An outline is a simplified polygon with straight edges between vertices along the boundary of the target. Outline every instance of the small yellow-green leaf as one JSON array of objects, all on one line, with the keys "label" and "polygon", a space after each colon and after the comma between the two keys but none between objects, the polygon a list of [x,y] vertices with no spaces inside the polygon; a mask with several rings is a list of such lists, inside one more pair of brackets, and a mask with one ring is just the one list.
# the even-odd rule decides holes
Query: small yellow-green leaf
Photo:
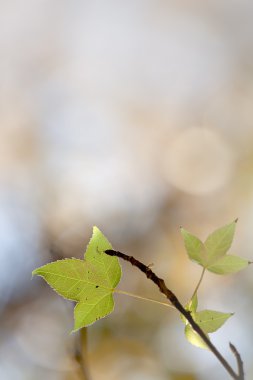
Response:
[{"label": "small yellow-green leaf", "polygon": [[232,313],[224,313],[211,310],[202,310],[204,311],[197,312],[195,313],[194,318],[195,321],[201,328],[205,333],[211,333],[217,331],[227,320],[229,318],[234,314]]},{"label": "small yellow-green leaf", "polygon": [[[202,339],[192,328],[188,323],[185,327],[185,336],[188,341],[193,345],[203,349],[208,349],[208,347],[206,344]],[[207,336],[208,338],[208,335]]]},{"label": "small yellow-green leaf", "polygon": [[188,255],[191,260],[203,266],[205,265],[207,257],[205,247],[201,240],[196,237],[183,228],[181,228],[181,233],[184,240],[184,244]]},{"label": "small yellow-green leaf", "polygon": [[232,255],[226,255],[222,257],[221,257],[216,263],[207,267],[207,270],[214,273],[224,275],[224,274],[228,274],[235,273],[243,269],[249,265],[249,261],[245,259],[238,256]]},{"label": "small yellow-green leaf", "polygon": [[192,312],[196,312],[198,304],[198,302],[197,293],[195,293],[191,300],[189,302],[186,306],[186,309]]},{"label": "small yellow-green leaf", "polygon": [[[197,309],[198,303],[197,293],[195,293],[191,300],[185,305],[185,309],[188,311],[190,311],[193,318],[194,318],[194,315]],[[184,315],[182,314],[180,314],[180,317],[184,324],[187,324],[188,322]]]},{"label": "small yellow-green leaf", "polygon": [[[193,297],[193,299],[187,304],[185,308],[190,311],[189,306],[192,307],[191,314],[195,322],[196,322],[206,335],[209,338],[208,334],[216,331],[225,323],[227,319],[233,315],[232,313],[223,313],[215,311],[209,310],[204,310],[196,313],[197,303],[197,298]],[[192,328],[188,321],[182,315],[181,318],[186,325],[185,328],[185,335],[188,341],[192,344],[198,347],[208,349],[205,343],[200,337]]]},{"label": "small yellow-green leaf", "polygon": [[226,254],[230,247],[232,243],[234,235],[237,220],[223,227],[218,229],[211,234],[209,235],[204,244],[206,248],[208,259],[208,261],[206,267],[207,267],[215,263],[219,259]]}]

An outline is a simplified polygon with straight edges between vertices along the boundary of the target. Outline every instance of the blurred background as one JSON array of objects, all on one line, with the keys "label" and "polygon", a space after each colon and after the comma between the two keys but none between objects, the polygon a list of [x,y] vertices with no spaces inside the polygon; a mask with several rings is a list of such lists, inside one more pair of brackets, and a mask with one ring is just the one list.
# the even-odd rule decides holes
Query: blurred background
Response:
[{"label": "blurred background", "polygon": [[[82,380],[76,357],[79,340],[79,334],[70,334],[73,324],[73,304],[58,297],[40,278],[31,279],[31,270],[45,263],[64,257],[82,258],[94,224],[100,228],[117,249],[135,256],[147,264],[153,263],[155,272],[162,277],[183,303],[188,302],[202,269],[187,259],[179,229],[181,225],[203,239],[216,228],[239,218],[232,252],[252,260],[253,224],[253,2],[249,0],[163,1],[96,1],[2,0],[0,4],[0,100],[0,343],[0,380]],[[87,364],[91,380],[204,380],[229,378],[212,353],[191,346],[184,338],[183,325],[176,312],[165,307],[116,294],[115,313],[88,328],[88,349]],[[252,267],[234,275],[221,277],[207,272],[199,293],[199,307],[236,313],[213,337],[213,341],[235,368],[235,361],[228,347],[229,340],[234,343],[242,355],[248,380],[253,377],[252,349],[253,329]],[[157,289],[140,273],[126,263],[122,263],[124,275],[118,288],[163,301]]]}]

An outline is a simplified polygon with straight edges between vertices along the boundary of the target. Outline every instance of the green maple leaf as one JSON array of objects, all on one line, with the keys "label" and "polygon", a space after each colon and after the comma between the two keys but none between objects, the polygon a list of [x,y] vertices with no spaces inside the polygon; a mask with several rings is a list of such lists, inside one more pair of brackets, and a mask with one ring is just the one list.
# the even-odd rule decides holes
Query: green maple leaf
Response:
[{"label": "green maple leaf", "polygon": [[[208,334],[217,331],[227,320],[229,318],[234,314],[232,313],[224,313],[212,310],[203,310],[198,312],[192,313],[191,314],[195,322],[196,322],[206,335],[209,338]],[[201,348],[208,349],[207,345],[197,333],[193,329],[186,320],[185,333],[186,339],[192,344],[196,346]]]},{"label": "green maple leaf", "polygon": [[72,300],[77,302],[74,312],[74,316],[75,322],[74,327],[74,331],[91,324],[111,313],[114,308],[113,291],[120,281],[121,275],[121,269],[118,258],[109,256],[103,252],[107,249],[112,249],[112,246],[106,238],[97,227],[94,227],[92,237],[89,243],[83,260],[73,259],[69,259],[59,260],[45,265],[34,270],[32,274],[41,276],[57,293],[67,299]]},{"label": "green maple leaf", "polygon": [[188,255],[191,260],[197,263],[209,271],[218,274],[229,274],[238,272],[248,266],[250,262],[247,260],[238,256],[226,254],[231,246],[234,236],[237,219],[231,223],[214,231],[213,233],[209,235],[204,243],[198,238],[181,227],[181,233],[184,240],[184,244]]},{"label": "green maple leaf", "polygon": [[[206,335],[209,338],[208,334],[217,331],[234,313],[225,313],[212,310],[204,310],[197,312],[197,307],[198,303],[197,292],[185,307],[185,309],[191,312],[191,315],[195,322],[196,322]],[[188,341],[192,344],[196,346],[201,348],[208,349],[207,345],[197,333],[193,329],[189,323],[184,317],[182,319],[185,325],[185,336]]]}]

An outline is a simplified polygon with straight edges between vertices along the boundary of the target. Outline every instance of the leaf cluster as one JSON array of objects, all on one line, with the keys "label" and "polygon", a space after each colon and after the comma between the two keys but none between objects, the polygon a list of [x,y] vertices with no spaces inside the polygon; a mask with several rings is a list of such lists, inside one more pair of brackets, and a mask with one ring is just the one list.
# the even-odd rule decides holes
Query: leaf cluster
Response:
[{"label": "leaf cluster", "polygon": [[[228,254],[228,250],[230,249],[234,236],[237,220],[223,227],[216,230],[208,236],[204,243],[198,238],[181,227],[181,233],[184,240],[184,244],[188,255],[190,259],[203,267],[203,272],[207,270],[216,274],[225,275],[238,272],[249,265],[249,261],[238,256]],[[197,288],[191,299],[185,307],[191,314],[195,321],[207,335],[216,331],[234,314],[232,313],[226,313],[210,310],[197,311],[198,303]],[[181,318],[185,324],[185,335],[190,343],[201,348],[207,348],[207,346],[199,336],[192,328],[185,318]]]},{"label": "leaf cluster", "polygon": [[234,236],[237,219],[235,221],[221,228],[216,230],[208,236],[204,243],[198,238],[181,227],[181,233],[183,237],[186,250],[190,259],[209,271],[221,275],[235,273],[243,269],[249,265],[249,261],[238,256],[227,254],[227,253],[231,246]]}]

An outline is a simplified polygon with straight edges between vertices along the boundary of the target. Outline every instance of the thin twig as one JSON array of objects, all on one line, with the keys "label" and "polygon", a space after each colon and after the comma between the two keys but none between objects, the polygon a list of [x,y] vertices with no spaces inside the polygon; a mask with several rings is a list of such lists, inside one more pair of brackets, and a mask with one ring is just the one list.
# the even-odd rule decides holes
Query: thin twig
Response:
[{"label": "thin twig", "polygon": [[231,343],[229,343],[230,347],[230,348],[232,352],[236,358],[238,370],[238,380],[244,380],[244,375],[243,362],[240,355],[235,346]]},{"label": "thin twig", "polygon": [[88,369],[87,360],[87,327],[83,327],[79,332],[79,348],[76,354],[76,359],[80,366],[81,378],[83,380],[89,380],[91,379],[90,376]]},{"label": "thin twig", "polygon": [[[222,355],[212,343],[204,332],[199,326],[193,319],[190,312],[185,309],[176,296],[171,290],[167,288],[163,279],[159,278],[150,268],[138,260],[131,256],[125,254],[118,251],[110,250],[106,250],[105,253],[111,256],[115,256],[120,258],[129,262],[136,267],[145,274],[147,278],[154,282],[160,290],[183,316],[187,319],[190,324],[197,334],[199,335],[209,348],[210,350],[217,358],[226,370],[234,380],[244,380],[243,370],[241,370],[241,373],[237,374],[226,360]],[[237,351],[232,351],[236,357],[237,363],[239,364],[237,355]],[[240,367],[242,368],[242,361],[240,361]]]}]

